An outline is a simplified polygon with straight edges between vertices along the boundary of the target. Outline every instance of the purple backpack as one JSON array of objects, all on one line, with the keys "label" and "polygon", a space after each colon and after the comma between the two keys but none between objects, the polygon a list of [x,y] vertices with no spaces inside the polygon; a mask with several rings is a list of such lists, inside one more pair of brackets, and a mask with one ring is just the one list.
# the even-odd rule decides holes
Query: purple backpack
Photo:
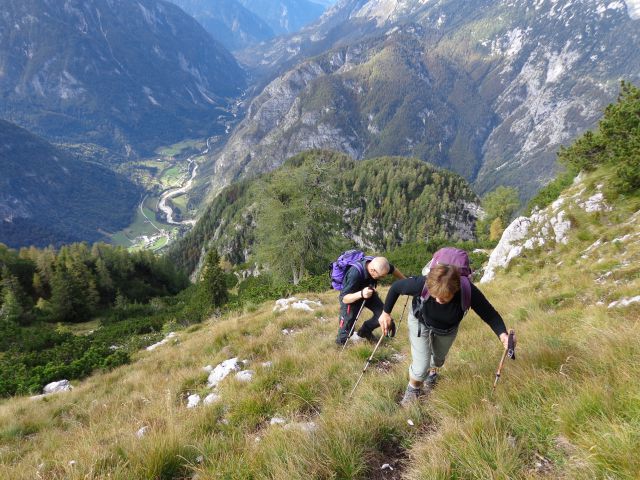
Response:
[{"label": "purple backpack", "polygon": [[[431,266],[439,264],[456,266],[460,273],[461,302],[463,311],[466,314],[471,305],[471,282],[470,277],[472,272],[468,255],[466,251],[452,247],[444,247],[435,252],[430,262],[423,269],[422,274],[426,276],[430,270]],[[429,294],[427,284],[425,279],[425,284],[420,297],[420,305],[429,298]]]},{"label": "purple backpack", "polygon": [[375,257],[365,255],[364,252],[356,250],[349,250],[342,253],[335,262],[331,263],[331,275],[330,273],[332,287],[336,290],[342,290],[344,278],[349,267],[354,266],[363,277],[364,275],[364,268],[361,262],[364,259],[371,260]]}]

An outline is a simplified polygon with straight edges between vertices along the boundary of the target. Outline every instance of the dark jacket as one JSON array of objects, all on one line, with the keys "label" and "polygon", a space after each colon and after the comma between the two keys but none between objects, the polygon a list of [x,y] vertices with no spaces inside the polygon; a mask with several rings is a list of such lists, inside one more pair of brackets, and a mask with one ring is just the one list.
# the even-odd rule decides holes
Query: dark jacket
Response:
[{"label": "dark jacket", "polygon": [[[445,304],[440,304],[431,296],[424,301],[421,308],[416,315],[419,321],[428,326],[441,330],[450,330],[458,326],[464,316],[461,300],[461,293],[459,290],[454,296],[451,301]],[[416,276],[397,281],[393,283],[387,295],[383,310],[387,313],[391,312],[400,294],[413,296],[412,304],[415,312],[419,304],[422,291],[426,280],[426,276]],[[496,335],[507,332],[503,319],[478,288],[471,284],[471,308],[484,322],[488,324]]]},{"label": "dark jacket", "polygon": [[[344,296],[348,294],[358,292],[367,287],[371,287],[376,288],[378,282],[370,276],[365,265],[370,261],[365,259],[358,263],[362,265],[364,274],[360,273],[357,267],[353,266],[349,267],[345,275],[343,282],[343,287],[339,295],[341,303]],[[389,275],[393,273],[395,269],[394,265],[390,265]]]}]

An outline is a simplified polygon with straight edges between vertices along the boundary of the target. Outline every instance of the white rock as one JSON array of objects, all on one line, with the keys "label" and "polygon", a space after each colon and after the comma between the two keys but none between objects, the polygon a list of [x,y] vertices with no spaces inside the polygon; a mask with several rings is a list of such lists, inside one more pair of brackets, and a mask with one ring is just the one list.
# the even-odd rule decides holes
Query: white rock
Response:
[{"label": "white rock", "polygon": [[313,312],[314,308],[318,308],[322,306],[322,302],[305,299],[300,300],[295,297],[291,297],[284,299],[280,299],[276,301],[274,306],[273,311],[282,312],[287,310],[290,308],[297,309],[309,312]]},{"label": "white rock", "polygon": [[488,264],[479,283],[485,283],[493,279],[497,268],[506,268],[512,259],[518,256],[526,249],[532,249],[536,247],[545,245],[552,237],[556,243],[567,244],[568,240],[568,234],[571,228],[571,223],[563,210],[555,211],[566,202],[563,196],[553,203],[551,209],[555,213],[551,214],[549,208],[542,212],[535,212],[529,217],[518,217],[506,228],[498,244],[491,254]]},{"label": "white rock", "polygon": [[289,297],[291,298],[282,299],[278,299],[275,303],[273,310],[274,311],[282,312],[288,309],[290,303],[297,301],[297,297]]},{"label": "white rock", "polygon": [[306,303],[302,302],[295,302],[290,306],[294,309],[302,310],[304,311],[311,312],[315,311]]},{"label": "white rock", "polygon": [[221,399],[220,395],[214,392],[207,395],[203,401],[203,404],[208,405],[212,404]]},{"label": "white rock", "polygon": [[488,282],[494,278],[496,268],[503,268],[507,266],[511,260],[520,254],[523,248],[519,243],[528,235],[531,224],[531,219],[527,217],[518,217],[506,228],[498,244],[491,254],[483,276],[479,283]]},{"label": "white rock", "polygon": [[387,469],[392,471],[394,470],[392,466],[390,464],[386,463],[381,466],[381,470],[387,470]]},{"label": "white rock", "polygon": [[261,362],[261,366],[264,368],[269,368],[273,365],[271,361],[267,361],[262,363]]},{"label": "white rock", "polygon": [[150,429],[150,427],[148,426],[143,426],[143,427],[139,429],[136,433],[136,437],[140,439],[141,438],[142,438],[147,434]]},{"label": "white rock", "polygon": [[237,380],[245,382],[251,381],[255,372],[251,370],[244,370],[239,372],[235,375]]},{"label": "white rock", "polygon": [[148,351],[152,351],[159,347],[160,346],[166,344],[168,341],[176,336],[176,332],[170,332],[164,339],[157,343],[149,346],[145,349]]},{"label": "white rock", "polygon": [[607,308],[621,307],[625,307],[633,303],[637,303],[640,302],[640,295],[634,297],[621,299],[622,300],[615,301],[609,304]]},{"label": "white rock", "polygon": [[68,380],[61,380],[59,381],[50,383],[45,386],[43,390],[43,394],[50,394],[62,392],[67,391],[71,391],[73,388]]},{"label": "white rock", "polygon": [[189,395],[188,399],[187,408],[193,408],[197,407],[200,403],[201,399],[200,395],[196,394],[191,394],[193,395]]},{"label": "white rock", "polygon": [[285,419],[281,417],[276,417],[278,416],[274,417],[270,420],[270,425],[283,425],[287,423]]},{"label": "white rock", "polygon": [[203,366],[202,370],[208,373],[211,373],[213,371],[214,367],[210,365],[208,365],[204,367]]},{"label": "white rock", "polygon": [[72,460],[68,462],[69,466],[75,466],[77,462],[74,460]]},{"label": "white rock", "polygon": [[579,204],[585,211],[590,213],[600,211],[607,211],[612,209],[604,202],[604,196],[602,192],[598,192],[589,198],[584,202]]},{"label": "white rock", "polygon": [[407,420],[408,425],[413,426],[414,426],[414,422],[410,419]]},{"label": "white rock", "polygon": [[211,372],[208,378],[207,386],[211,388],[215,387],[221,381],[232,372],[240,370],[240,364],[238,361],[237,357],[224,361],[215,367]]}]

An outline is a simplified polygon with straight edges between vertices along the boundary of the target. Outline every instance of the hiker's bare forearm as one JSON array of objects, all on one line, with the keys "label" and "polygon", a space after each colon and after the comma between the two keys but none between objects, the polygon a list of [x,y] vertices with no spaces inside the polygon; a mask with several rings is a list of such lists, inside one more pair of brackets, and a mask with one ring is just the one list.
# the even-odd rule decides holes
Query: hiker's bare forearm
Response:
[{"label": "hiker's bare forearm", "polygon": [[375,292],[373,288],[369,287],[365,287],[365,288],[356,292],[347,294],[342,297],[342,302],[345,304],[350,304],[364,299],[365,300],[372,297]]}]

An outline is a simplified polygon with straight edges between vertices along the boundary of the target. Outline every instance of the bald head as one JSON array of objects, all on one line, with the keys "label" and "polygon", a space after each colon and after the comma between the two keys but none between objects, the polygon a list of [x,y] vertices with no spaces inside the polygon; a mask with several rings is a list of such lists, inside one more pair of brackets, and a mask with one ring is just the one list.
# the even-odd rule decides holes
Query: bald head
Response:
[{"label": "bald head", "polygon": [[367,265],[367,269],[370,276],[375,280],[383,277],[389,273],[390,269],[390,265],[388,261],[385,257],[374,257]]}]

